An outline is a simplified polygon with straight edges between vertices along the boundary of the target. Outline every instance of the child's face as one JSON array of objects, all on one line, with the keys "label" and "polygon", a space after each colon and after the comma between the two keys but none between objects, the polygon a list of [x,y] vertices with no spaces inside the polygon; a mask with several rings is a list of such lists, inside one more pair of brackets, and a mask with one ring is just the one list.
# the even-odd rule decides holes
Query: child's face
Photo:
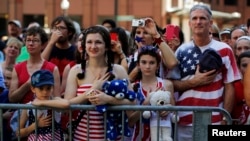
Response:
[{"label": "child's face", "polygon": [[4,74],[4,76],[5,84],[7,88],[10,88],[10,84],[12,76],[12,71],[5,69]]},{"label": "child's face", "polygon": [[239,68],[242,74],[243,76],[245,72],[248,64],[250,64],[250,58],[248,57],[245,57],[241,58],[241,59]]},{"label": "child's face", "polygon": [[155,76],[155,74],[158,68],[158,66],[156,58],[149,55],[142,55],[139,62],[138,66],[143,74],[144,75],[148,75],[146,76],[152,75],[150,76]]},{"label": "child's face", "polygon": [[50,99],[51,93],[52,95],[53,87],[52,85],[44,85],[40,87],[31,87],[32,92],[35,94],[36,98],[38,98],[40,100],[46,100]]}]

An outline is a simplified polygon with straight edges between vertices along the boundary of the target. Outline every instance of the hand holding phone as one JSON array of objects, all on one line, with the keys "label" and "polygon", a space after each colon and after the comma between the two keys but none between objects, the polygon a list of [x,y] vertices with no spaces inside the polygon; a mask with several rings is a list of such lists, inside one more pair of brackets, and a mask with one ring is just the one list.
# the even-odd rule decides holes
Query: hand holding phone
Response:
[{"label": "hand holding phone", "polygon": [[110,33],[111,40],[116,41],[118,41],[118,34],[116,33]]},{"label": "hand holding phone", "polygon": [[179,34],[180,30],[178,26],[172,25],[167,25],[166,28],[166,30],[164,34],[165,36],[165,40],[168,41],[169,41],[174,38],[179,38]]}]

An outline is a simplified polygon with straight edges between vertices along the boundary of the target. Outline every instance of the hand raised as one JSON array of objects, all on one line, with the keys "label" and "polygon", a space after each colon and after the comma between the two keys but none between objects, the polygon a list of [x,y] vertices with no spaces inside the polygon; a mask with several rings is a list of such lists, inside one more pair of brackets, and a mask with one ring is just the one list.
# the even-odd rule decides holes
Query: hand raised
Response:
[{"label": "hand raised", "polygon": [[145,25],[144,29],[155,38],[156,35],[159,35],[158,30],[157,32],[156,24],[152,18],[146,18],[144,19],[145,21]]},{"label": "hand raised", "polygon": [[112,41],[114,40],[111,41],[112,47],[112,51],[118,54],[124,53],[123,52],[121,47],[121,43],[118,41]]},{"label": "hand raised", "polygon": [[57,30],[54,31],[53,30],[50,38],[50,40],[52,43],[56,43],[59,39],[59,38],[63,36],[61,31]]}]

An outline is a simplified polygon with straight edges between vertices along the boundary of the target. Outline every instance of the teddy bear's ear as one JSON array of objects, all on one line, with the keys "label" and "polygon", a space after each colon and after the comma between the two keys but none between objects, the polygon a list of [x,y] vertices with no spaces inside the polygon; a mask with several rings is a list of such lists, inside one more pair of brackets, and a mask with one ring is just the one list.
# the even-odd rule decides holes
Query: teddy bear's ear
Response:
[{"label": "teddy bear's ear", "polygon": [[127,83],[129,83],[127,79],[126,80],[125,78],[121,80],[127,85],[129,84]]}]

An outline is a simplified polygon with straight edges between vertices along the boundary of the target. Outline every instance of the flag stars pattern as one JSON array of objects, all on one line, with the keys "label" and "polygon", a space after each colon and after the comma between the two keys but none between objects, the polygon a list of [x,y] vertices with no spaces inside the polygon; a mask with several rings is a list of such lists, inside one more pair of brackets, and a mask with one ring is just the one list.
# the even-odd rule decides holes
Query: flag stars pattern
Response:
[{"label": "flag stars pattern", "polygon": [[177,55],[178,60],[180,60],[180,69],[182,77],[188,76],[189,75],[193,75],[195,73],[196,67],[199,62],[199,58],[201,54],[201,52],[199,48],[197,47],[192,46],[192,47],[187,48],[183,50],[180,50],[178,54]]}]

